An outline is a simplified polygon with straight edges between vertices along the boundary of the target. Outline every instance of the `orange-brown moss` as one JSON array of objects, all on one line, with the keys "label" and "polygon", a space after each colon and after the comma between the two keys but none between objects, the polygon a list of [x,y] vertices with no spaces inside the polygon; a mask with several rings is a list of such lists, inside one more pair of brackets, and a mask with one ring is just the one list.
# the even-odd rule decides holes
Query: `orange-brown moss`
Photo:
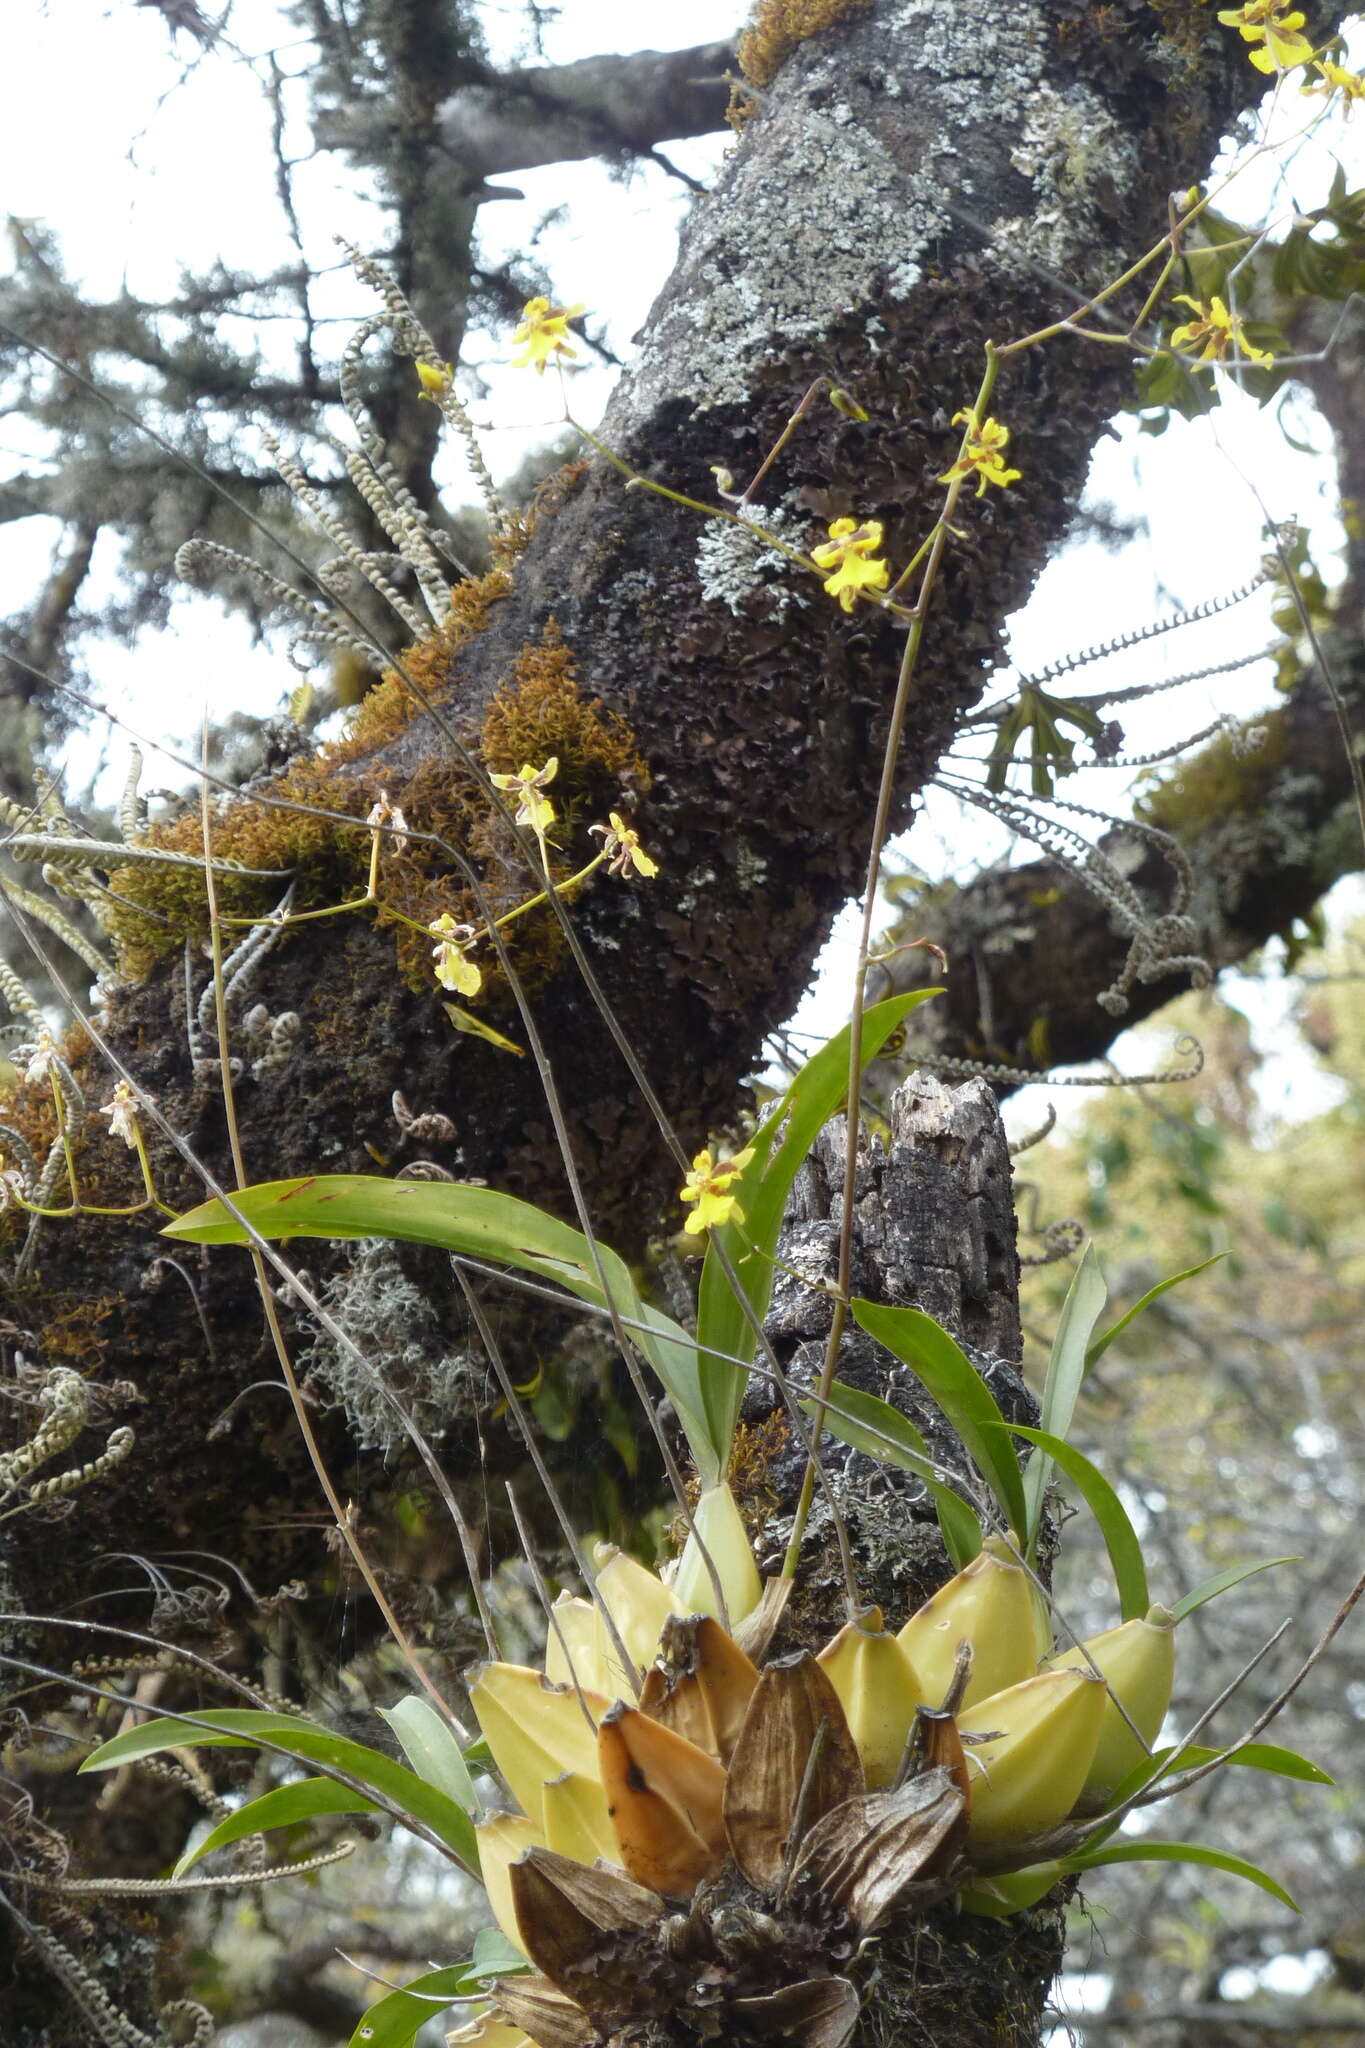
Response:
[{"label": "orange-brown moss", "polygon": [[40,1334],[41,1353],[46,1364],[64,1364],[77,1369],[95,1368],[102,1359],[109,1340],[98,1331],[124,1299],[116,1294],[85,1301],[61,1297],[69,1305],[61,1306],[44,1322]]},{"label": "orange-brown moss", "polygon": [[[447,911],[460,922],[480,923],[481,907],[457,868],[462,853],[482,872],[487,903],[499,915],[528,893],[524,862],[508,826],[491,808],[472,768],[448,750],[430,754],[406,775],[363,765],[399,735],[424,704],[447,698],[454,653],[486,624],[489,607],[511,594],[511,572],[502,564],[453,591],[447,625],[404,653],[402,674],[390,670],[366,697],[345,734],[293,765],[269,788],[269,803],[248,796],[215,802],[210,827],[214,856],[276,875],[218,873],[215,890],[225,919],[255,919],[270,913],[292,876],[296,911],[344,901],[361,893],[369,863],[370,837],[360,826],[382,789],[401,808],[414,838],[384,843],[376,920],[394,931],[400,970],[414,990],[433,986],[428,924]],[[589,806],[595,818],[648,786],[649,772],[625,723],[579,690],[572,654],[552,620],[539,640],[524,646],[467,745],[491,772],[513,772],[527,761],[560,760],[554,795],[560,821],[550,869],[560,880],[582,863],[586,847],[572,844]],[[122,972],[135,976],[207,929],[207,902],[199,871],[128,864],[111,875],[111,887],[128,902],[112,907],[110,922]],[[535,986],[554,965],[562,939],[551,913],[535,913],[514,928],[519,965]],[[148,835],[154,845],[191,854],[203,852],[203,822],[195,809]],[[525,542],[526,523],[501,545],[505,557]],[[571,470],[559,486],[561,493],[576,481]]]},{"label": "orange-brown moss", "polygon": [[751,22],[740,39],[737,55],[743,72],[756,86],[765,87],[770,84],[789,55],[803,41],[839,23],[858,19],[868,14],[872,0],[759,0]]}]

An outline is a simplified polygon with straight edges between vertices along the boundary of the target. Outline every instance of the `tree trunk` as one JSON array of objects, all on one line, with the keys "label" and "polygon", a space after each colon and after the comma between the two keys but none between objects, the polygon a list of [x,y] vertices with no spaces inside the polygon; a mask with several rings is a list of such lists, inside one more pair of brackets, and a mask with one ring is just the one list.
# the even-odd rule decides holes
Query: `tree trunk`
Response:
[{"label": "tree trunk", "polygon": [[[1038,1411],[1021,1377],[1017,1255],[1009,1151],[993,1095],[979,1080],[952,1088],[929,1074],[912,1073],[891,1098],[889,1150],[875,1137],[860,1147],[855,1203],[853,1292],[890,1306],[918,1306],[946,1325],[977,1366],[1007,1419],[1032,1424]],[[944,1908],[882,1940],[879,1968],[855,2037],[859,2048],[928,2039],[945,2048],[1036,2048],[1048,1990],[1061,1961],[1065,1915],[1048,1903],[999,1923]],[[896,1628],[952,1575],[927,1491],[920,1480],[827,1438],[823,1450],[830,1496],[818,1491],[798,1580],[775,1651],[820,1647],[845,1620],[844,1585],[830,1503],[845,1521],[861,1600],[881,1607],[888,1627]],[[777,1259],[807,1282],[834,1283],[842,1212],[845,1125],[837,1118],[824,1129],[794,1189]],[[762,1539],[769,1570],[777,1569],[806,1460],[796,1440],[781,1433],[782,1402],[765,1383],[756,1381],[746,1400],[736,1482],[777,1494],[780,1504]],[[964,1473],[962,1445],[912,1375],[856,1326],[842,1339],[838,1378],[889,1401],[916,1422],[934,1458],[951,1473]],[[800,1395],[818,1380],[832,1310],[827,1295],[780,1273],[766,1330],[787,1377]],[[751,1447],[770,1445],[776,1431],[782,1446],[758,1459]]]}]

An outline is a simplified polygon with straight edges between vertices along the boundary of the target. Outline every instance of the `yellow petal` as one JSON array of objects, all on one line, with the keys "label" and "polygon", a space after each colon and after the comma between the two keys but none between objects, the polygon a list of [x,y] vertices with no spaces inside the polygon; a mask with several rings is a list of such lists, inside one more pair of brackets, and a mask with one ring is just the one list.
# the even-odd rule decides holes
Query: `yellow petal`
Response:
[{"label": "yellow petal", "polygon": [[[521,1808],[532,1814],[540,1813],[543,1784],[567,1770],[591,1777],[596,1774],[596,1736],[573,1689],[552,1686],[534,1669],[498,1662],[480,1666],[470,1685],[471,1704],[500,1771]],[[584,1693],[594,1722],[606,1711],[609,1701],[599,1693]]]}]

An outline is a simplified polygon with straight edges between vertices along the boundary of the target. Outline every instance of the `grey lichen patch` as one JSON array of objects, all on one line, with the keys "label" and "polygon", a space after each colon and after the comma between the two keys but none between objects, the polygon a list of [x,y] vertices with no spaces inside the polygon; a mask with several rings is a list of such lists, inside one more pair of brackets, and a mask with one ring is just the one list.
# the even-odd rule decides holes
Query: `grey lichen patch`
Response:
[{"label": "grey lichen patch", "polygon": [[780,509],[752,505],[741,516],[746,524],[714,519],[703,526],[696,550],[696,566],[703,599],[724,604],[737,615],[755,611],[774,617],[782,617],[791,607],[809,605],[814,584],[801,588],[801,570],[752,528],[759,525],[798,550],[805,546],[810,522]]},{"label": "grey lichen patch", "polygon": [[[1062,146],[1039,133],[1032,142],[1040,173],[1033,192],[1009,152],[1025,142],[1056,26],[1041,5],[997,0],[965,14],[936,0],[901,0],[841,33],[811,40],[790,57],[713,192],[693,220],[679,267],[657,307],[648,362],[620,394],[609,425],[617,433],[670,398],[710,407],[745,401],[765,354],[823,335],[888,285],[895,294],[912,293],[928,263],[962,240],[951,203],[962,196],[976,217],[1012,238],[1018,218],[1052,202]],[[1053,260],[1073,266],[1084,251],[1053,248]]]},{"label": "grey lichen patch", "polygon": [[1030,180],[1038,200],[1032,211],[1008,225],[1016,254],[1055,270],[1065,270],[1073,259],[1078,228],[1085,231],[1097,254],[1110,239],[1106,224],[1111,216],[1113,190],[1137,178],[1139,168],[1132,143],[1097,93],[1077,82],[1059,92],[1046,81],[1040,81],[1025,119],[1021,140],[1011,152],[1011,164]]},{"label": "grey lichen patch", "polygon": [[349,1263],[322,1291],[323,1302],[368,1362],[364,1364],[322,1332],[298,1361],[326,1405],[343,1408],[356,1442],[365,1449],[396,1450],[409,1441],[406,1429],[384,1391],[386,1387],[402,1402],[420,1432],[437,1439],[458,1423],[470,1421],[487,1400],[487,1369],[472,1352],[450,1345],[431,1301],[402,1268],[389,1241],[364,1240],[345,1248]]}]

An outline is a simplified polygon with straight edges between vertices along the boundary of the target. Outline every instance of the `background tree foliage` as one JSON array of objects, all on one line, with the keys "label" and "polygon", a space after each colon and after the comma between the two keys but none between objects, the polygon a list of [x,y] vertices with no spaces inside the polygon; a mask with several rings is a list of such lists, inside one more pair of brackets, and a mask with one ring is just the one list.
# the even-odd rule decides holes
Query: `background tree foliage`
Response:
[{"label": "background tree foliage", "polygon": [[[1177,955],[1231,968],[1279,934],[1295,939],[1305,1040],[1338,1084],[1337,1107],[1292,1125],[1258,1110],[1246,1033],[1215,997],[1187,998],[1162,1020],[1197,1032],[1206,1064],[1192,1083],[1108,1095],[1021,1165],[1041,1225],[1074,1215],[1096,1239],[1124,1298],[1215,1250],[1229,1257],[1154,1309],[1097,1370],[1085,1424],[1179,1587],[1244,1556],[1302,1552],[1247,1601],[1200,1616],[1185,1722],[1293,1606],[1305,1641],[1351,1577],[1362,1447],[1352,1394],[1362,1278],[1352,1177],[1365,1064],[1351,1000],[1357,954],[1304,952],[1298,940],[1327,888],[1361,861],[1345,722],[1360,723],[1361,328],[1336,321],[1361,279],[1360,201],[1346,178],[1264,247],[1242,281],[1259,318],[1312,360],[1298,369],[1333,431],[1349,544],[1339,583],[1283,585],[1282,698],[1249,752],[1224,735],[1146,781],[1140,815],[1180,838],[1194,869]],[[65,274],[58,238],[41,223],[14,223],[0,310],[5,405],[44,450],[0,485],[0,518],[57,520],[51,576],[3,633],[0,791],[29,803],[75,710],[53,679],[100,698],[98,648],[165,621],[179,544],[201,534],[294,578],[286,548],[318,564],[326,551],[260,451],[262,429],[282,436],[319,492],[377,544],[338,461],[337,329],[317,310],[328,266],[300,224],[285,115],[303,91],[314,147],[337,153],[377,203],[372,247],[452,361],[470,324],[505,326],[550,279],[533,257],[483,267],[477,225],[500,177],[532,164],[596,155],[621,168],[721,123],[729,45],[553,66],[534,61],[539,10],[528,9],[528,63],[492,68],[473,6],[312,0],[283,10],[280,48],[251,60],[276,116],[276,181],[298,260],[268,277],[188,272],[173,299],[92,304]],[[664,509],[595,475],[541,526],[513,600],[467,656],[454,702],[481,708],[552,612],[602,695],[643,733],[667,875],[649,947],[588,898],[584,922],[636,1037],[657,1025],[656,1079],[698,1143],[724,1118],[859,871],[893,654],[871,629],[852,645],[823,613],[787,637],[762,618],[699,609],[687,530]],[[4,1367],[17,1426],[37,1362],[141,1381],[142,1462],[51,1531],[12,1524],[0,1573],[27,1610],[109,1615],[222,1656],[366,1729],[396,1683],[274,1397],[253,1392],[264,1370],[249,1286],[169,1267],[83,1226],[10,1285]],[[929,393],[955,393],[983,334],[1057,300],[1093,221],[1131,254],[1161,232],[1165,189],[1195,179],[1258,85],[1199,9],[1134,5],[1047,7],[1048,63],[1097,92],[1148,160],[1128,181],[1073,154],[1047,189],[1073,233],[1062,275],[996,272],[979,221],[1015,174],[987,153],[923,284],[886,293],[890,368],[851,323],[753,350],[740,397],[674,398],[684,359],[665,316],[704,287],[684,268],[654,329],[651,375],[615,413],[617,440],[639,469],[697,490],[715,463],[751,470],[817,369],[850,384],[882,425],[814,421],[784,480],[810,516],[914,506],[938,462]],[[1188,1874],[1108,1873],[1095,1928],[1076,1913],[1074,1963],[1107,1979],[1107,2010],[1077,2023],[1084,2037],[1203,2043],[1359,2029],[1365,1935],[1352,1897],[1361,1848],[1348,1790],[1252,1796],[1210,1779],[1227,1845],[1275,1868],[1306,1907],[1303,1921]],[[919,1053],[1021,1072],[1105,1054],[1118,1027],[1165,1004],[1189,976],[1157,972],[1104,1009],[1133,937],[1066,863],[1017,859],[914,890],[891,942],[928,934],[948,955],[948,997],[925,1010]],[[357,1946],[384,1976],[454,1945],[460,1902],[386,1843],[359,1874],[198,1905],[160,1944],[163,1981],[208,2001],[240,2048],[339,2038],[360,2014],[359,1980],[333,1953]],[[986,511],[947,592],[934,668],[915,708],[900,798],[909,800],[974,707],[1003,616],[1072,520],[1089,438],[1120,405],[1197,410],[1205,385],[1132,381],[1114,351],[1024,372],[1013,394],[1042,511]],[[382,1116],[393,1086],[438,1109],[465,1080],[404,993],[376,995],[370,1036],[309,1045],[309,1081],[262,1081],[247,1135],[259,1173],[412,1152]],[[380,1355],[424,1416],[461,1419],[442,1451],[471,1498],[519,1457],[430,1262],[371,1250],[314,1262],[326,1299]],[[302,1334],[331,1454],[355,1481],[367,1538],[438,1666],[453,1675],[476,1646],[451,1537],[320,1341]],[[576,1342],[544,1357],[533,1406],[581,1517],[649,1545],[658,1479],[609,1362]],[[80,1715],[49,1690],[34,1741],[18,1722],[5,1767],[89,1869],[155,1872],[172,1860],[194,1811],[195,1787],[125,1784],[96,1806],[63,1770]],[[649,1213],[630,1250],[658,1226],[669,1183],[615,1073],[553,983],[544,1004],[556,1058],[603,1079],[574,1098],[574,1125],[605,1217]],[[482,513],[444,502],[435,480],[440,422],[402,356],[376,351],[365,396],[398,477],[472,572],[490,563]],[[533,1085],[499,1071],[468,1103],[459,1168],[560,1200]],[[222,1167],[217,1100],[171,1043],[179,959],[120,997],[119,1044],[157,1049],[152,1082],[173,1120]],[[1359,1652],[1344,1640],[1305,1693],[1292,1739],[1350,1787],[1359,1756]],[[392,961],[354,948],[338,968],[296,947],[270,984],[272,1008],[392,983]],[[82,2039],[30,1953],[0,1955],[16,2048]],[[116,1945],[134,2005],[145,2014],[157,1941],[101,1904],[80,1941]],[[169,0],[159,10],[197,63],[237,63],[231,25]],[[1303,2003],[1231,2010],[1239,1969],[1294,1954],[1305,1969],[1280,1981]],[[1153,917],[1170,899],[1163,858],[1115,826],[1108,841]],[[285,720],[231,732],[238,770],[277,770],[302,740]],[[873,39],[890,6],[833,28],[861,90],[883,59]],[[375,679],[338,660],[302,719],[311,728]],[[1077,1560],[1058,1598],[1079,1623],[1103,1618],[1101,1573]],[[516,1565],[498,1573],[500,1609],[531,1645],[540,1624]],[[1063,1289],[1053,1265],[1026,1278],[1025,1326],[1049,1330]],[[122,550],[118,597],[92,605],[88,578],[102,535]],[[1216,290],[1231,264],[1215,229],[1186,283]],[[705,694],[740,672],[753,690],[727,727]],[[258,585],[230,577],[218,593],[272,633]],[[765,84],[762,121],[812,119]],[[195,1200],[193,1181],[161,1156],[171,1201]],[[962,7],[964,44],[995,24],[986,6]],[[79,988],[86,969],[54,945],[56,971]],[[1249,1682],[1252,1707],[1277,1689],[1275,1665]],[[888,982],[929,970],[914,953],[888,965]],[[207,1548],[216,1560],[193,1578],[173,1560]],[[508,491],[524,505],[542,476],[536,463]],[[264,362],[250,335],[288,331]]]}]

